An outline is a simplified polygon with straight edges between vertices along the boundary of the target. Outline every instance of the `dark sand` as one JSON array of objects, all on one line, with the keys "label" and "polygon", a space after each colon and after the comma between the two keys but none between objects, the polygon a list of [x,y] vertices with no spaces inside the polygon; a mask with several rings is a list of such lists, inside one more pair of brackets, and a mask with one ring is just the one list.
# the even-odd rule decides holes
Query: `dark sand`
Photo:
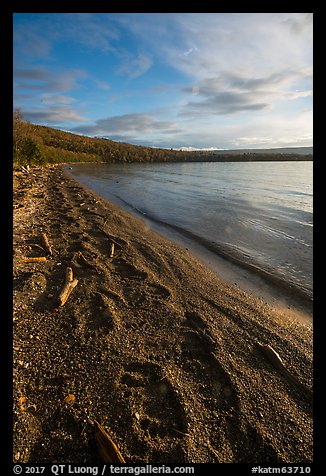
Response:
[{"label": "dark sand", "polygon": [[[310,463],[312,459],[312,325],[288,318],[262,301],[223,281],[185,250],[164,239],[141,221],[87,190],[65,174],[60,167],[32,168],[30,173],[15,173],[14,209],[14,456],[14,462],[61,463],[100,463],[90,420],[98,420],[115,441],[127,463],[184,463],[218,462],[279,463]],[[78,283],[63,307],[57,309],[57,299],[64,282],[67,267],[71,267]],[[280,356],[292,379],[270,362],[257,343],[270,345]],[[46,233],[53,251],[48,257],[41,238],[42,231]],[[29,264],[23,258],[47,256],[47,261]],[[116,245],[114,256],[110,258],[111,243]]]}]

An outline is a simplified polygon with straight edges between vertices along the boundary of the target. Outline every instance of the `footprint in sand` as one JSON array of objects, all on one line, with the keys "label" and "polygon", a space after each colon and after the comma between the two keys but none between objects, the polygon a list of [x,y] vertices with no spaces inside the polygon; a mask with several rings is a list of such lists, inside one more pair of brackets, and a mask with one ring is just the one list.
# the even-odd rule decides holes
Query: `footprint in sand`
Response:
[{"label": "footprint in sand", "polygon": [[162,368],[158,365],[147,362],[136,362],[125,366],[119,381],[124,394],[128,396],[129,404],[129,408],[133,415],[137,433],[140,433],[144,439],[149,441],[154,450],[160,448],[165,444],[163,440],[167,439],[166,445],[170,447],[173,445],[173,440],[183,438],[187,430],[187,424],[185,414],[177,392],[174,388],[168,377],[164,376]]},{"label": "footprint in sand", "polygon": [[146,289],[146,291],[152,298],[156,299],[160,299],[167,300],[171,295],[171,291],[166,287],[160,284],[156,283],[149,283]]},{"label": "footprint in sand", "polygon": [[240,404],[237,390],[227,372],[217,358],[217,344],[212,337],[205,323],[196,312],[185,313],[187,330],[183,333],[183,341],[181,345],[182,369],[191,381],[200,404],[204,407],[203,411],[209,420],[217,422],[208,428],[207,443],[212,452],[211,456],[214,461],[234,461],[238,443],[237,438],[231,439],[230,435],[239,435],[239,424]]},{"label": "footprint in sand", "polygon": [[125,301],[129,303],[129,305],[134,307],[139,306],[143,308],[147,306],[153,308],[156,306],[162,306],[163,303],[168,300],[171,295],[171,291],[164,286],[149,280],[144,281],[141,277],[138,281],[139,286],[136,286],[134,280],[131,280],[130,283],[125,285],[123,290],[123,294]]},{"label": "footprint in sand", "polygon": [[96,331],[102,334],[107,334],[114,329],[118,322],[116,314],[109,300],[106,296],[101,293],[96,292],[91,295],[89,307],[89,311],[85,313],[86,323],[85,321],[86,327],[89,331]]},{"label": "footprint in sand", "polygon": [[[85,461],[85,457],[89,463],[98,464],[99,459],[97,453],[89,443],[89,439],[85,431],[85,427],[81,420],[72,414],[71,410],[60,409],[50,416],[44,421],[41,422],[41,426],[40,435],[52,435],[49,438],[39,437],[36,432],[34,439],[34,444],[31,449],[30,456],[30,461],[37,461],[41,463],[47,463],[50,461],[61,461],[65,459],[65,455],[73,455],[76,461]],[[78,440],[78,445],[75,444]]]},{"label": "footprint in sand", "polygon": [[200,382],[203,375],[207,375],[205,382],[198,390],[202,396],[206,399],[210,407],[220,410],[227,410],[238,405],[237,392],[228,374],[224,369],[214,354],[214,350],[216,350],[217,345],[206,327],[206,325],[197,313],[186,313],[187,325],[191,328],[184,332],[184,339],[181,345],[184,363],[183,370],[190,372],[193,376],[195,381]]},{"label": "footprint in sand", "polygon": [[115,270],[122,278],[126,278],[138,280],[144,280],[147,278],[148,274],[145,272],[138,269],[134,266],[126,261],[125,259],[121,258],[117,258],[113,260],[113,263]]}]

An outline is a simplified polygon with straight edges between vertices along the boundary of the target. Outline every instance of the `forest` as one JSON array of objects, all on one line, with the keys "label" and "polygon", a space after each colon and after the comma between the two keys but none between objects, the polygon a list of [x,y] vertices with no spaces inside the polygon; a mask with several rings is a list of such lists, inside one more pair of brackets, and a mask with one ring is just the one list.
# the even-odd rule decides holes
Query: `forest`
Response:
[{"label": "forest", "polygon": [[134,162],[178,162],[217,161],[221,162],[230,161],[260,161],[313,160],[313,155],[274,153],[250,153],[228,154],[200,151],[182,151],[174,149],[167,149],[133,145],[128,143],[115,141],[105,138],[91,137],[75,134],[50,127],[33,124],[24,120],[20,110],[15,110],[13,116],[13,160],[14,166],[36,165],[42,165],[58,163],[85,162],[129,163]]}]

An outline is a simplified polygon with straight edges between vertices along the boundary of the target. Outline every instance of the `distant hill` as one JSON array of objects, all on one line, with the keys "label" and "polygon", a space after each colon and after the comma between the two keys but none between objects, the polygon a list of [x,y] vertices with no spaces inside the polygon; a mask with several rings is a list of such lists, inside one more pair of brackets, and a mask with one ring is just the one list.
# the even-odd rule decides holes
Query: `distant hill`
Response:
[{"label": "distant hill", "polygon": [[290,147],[286,148],[280,148],[258,149],[244,149],[222,150],[220,149],[216,150],[210,150],[211,153],[216,154],[242,154],[246,153],[253,154],[294,154],[313,155],[313,147]]},{"label": "distant hill", "polygon": [[15,165],[79,162],[100,162],[115,163],[146,162],[161,162],[230,161],[268,161],[273,160],[277,161],[294,160],[312,160],[312,153],[305,154],[302,147],[298,150],[288,149],[251,150],[225,151],[182,151],[174,149],[167,149],[139,146],[121,142],[116,142],[109,139],[83,136],[44,126],[32,124],[23,120],[19,112],[14,115],[13,157]]}]

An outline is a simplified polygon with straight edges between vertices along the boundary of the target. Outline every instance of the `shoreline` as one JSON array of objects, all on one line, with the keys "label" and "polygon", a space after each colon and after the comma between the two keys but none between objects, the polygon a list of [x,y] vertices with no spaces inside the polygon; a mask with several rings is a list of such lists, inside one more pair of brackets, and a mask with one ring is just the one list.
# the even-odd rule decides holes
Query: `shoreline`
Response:
[{"label": "shoreline", "polygon": [[[226,463],[308,463],[312,461],[312,327],[286,318],[270,306],[220,279],[188,251],[162,237],[138,219],[92,192],[63,172],[62,167],[51,166],[46,168],[32,168],[29,174],[16,174],[17,185],[14,196],[14,462],[95,463],[100,462],[90,421],[98,420],[109,433],[127,462],[136,463]],[[57,299],[64,282],[66,267],[71,267],[78,283],[63,307],[55,308]],[[261,348],[270,345],[279,354],[286,369],[295,378],[290,380],[267,360]],[[45,233],[53,250],[44,262],[28,263],[23,258],[45,256],[41,233]],[[114,243],[114,255],[109,256]]]},{"label": "shoreline", "polygon": [[[284,317],[297,320],[308,325],[313,325],[313,300],[308,294],[291,285],[287,285],[282,279],[228,254],[216,249],[209,242],[201,243],[197,237],[193,237],[191,233],[177,227],[153,218],[143,214],[120,199],[111,202],[136,217],[141,219],[152,230],[156,231],[163,237],[189,251],[220,278],[232,285],[234,284],[244,291],[263,301],[274,309]],[[79,183],[88,191],[95,194],[105,200],[110,201],[80,181],[67,169],[68,165],[63,170],[68,176]]]},{"label": "shoreline", "polygon": [[[178,231],[177,228],[154,219],[142,215],[131,209],[131,213],[149,225],[150,229],[155,231],[168,240],[172,241],[186,250],[190,250],[194,257],[198,259],[221,279],[227,282],[231,285],[237,285],[241,290],[250,294],[255,298],[261,299],[267,304],[272,307],[284,317],[291,319],[296,319],[305,324],[313,325],[313,301],[308,295],[291,286],[285,286],[284,281],[273,275],[256,267],[243,262],[225,253],[217,252],[214,247],[210,247],[195,240]],[[128,212],[128,208],[121,207]]]}]

